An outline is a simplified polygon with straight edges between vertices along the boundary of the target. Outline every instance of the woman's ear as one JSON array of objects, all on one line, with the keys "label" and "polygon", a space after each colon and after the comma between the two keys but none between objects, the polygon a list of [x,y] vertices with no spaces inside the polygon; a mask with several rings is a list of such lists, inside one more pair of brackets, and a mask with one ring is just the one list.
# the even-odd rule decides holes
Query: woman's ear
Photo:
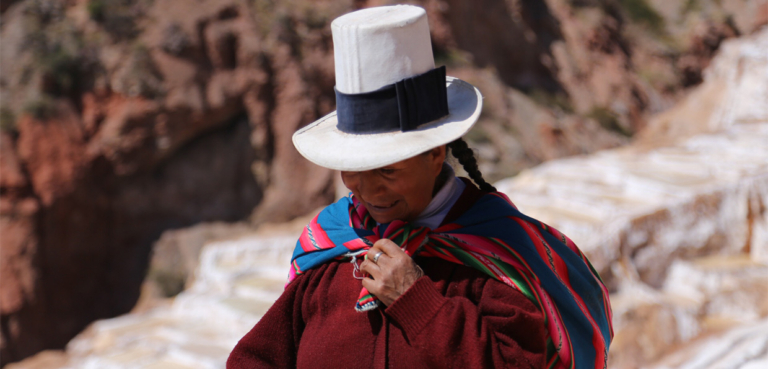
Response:
[{"label": "woman's ear", "polygon": [[446,145],[441,145],[430,150],[428,155],[430,162],[431,167],[433,171],[434,176],[437,177],[441,171],[443,163],[446,158]]}]

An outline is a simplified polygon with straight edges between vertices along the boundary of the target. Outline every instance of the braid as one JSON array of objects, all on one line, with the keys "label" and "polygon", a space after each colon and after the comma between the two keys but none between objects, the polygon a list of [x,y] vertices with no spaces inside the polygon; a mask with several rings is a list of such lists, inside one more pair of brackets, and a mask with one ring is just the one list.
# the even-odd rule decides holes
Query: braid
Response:
[{"label": "braid", "polygon": [[483,192],[497,192],[496,188],[484,180],[481,173],[478,168],[477,161],[472,150],[468,146],[466,142],[461,138],[460,138],[446,145],[450,148],[452,154],[459,162],[470,177],[480,188]]}]

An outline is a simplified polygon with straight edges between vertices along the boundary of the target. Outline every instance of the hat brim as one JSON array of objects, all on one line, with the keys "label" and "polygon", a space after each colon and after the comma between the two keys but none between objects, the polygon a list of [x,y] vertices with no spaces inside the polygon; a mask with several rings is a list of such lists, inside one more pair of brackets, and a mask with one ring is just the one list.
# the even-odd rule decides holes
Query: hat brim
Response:
[{"label": "hat brim", "polygon": [[416,130],[405,132],[398,131],[372,134],[356,134],[341,132],[337,127],[337,117],[335,111],[299,130],[293,136],[293,143],[299,153],[312,162],[320,166],[332,169],[346,171],[363,171],[383,167],[412,157],[438,146],[452,142],[467,133],[478,119],[482,108],[482,96],[479,90],[470,84],[459,79],[448,76],[446,80],[449,116],[419,126]]}]

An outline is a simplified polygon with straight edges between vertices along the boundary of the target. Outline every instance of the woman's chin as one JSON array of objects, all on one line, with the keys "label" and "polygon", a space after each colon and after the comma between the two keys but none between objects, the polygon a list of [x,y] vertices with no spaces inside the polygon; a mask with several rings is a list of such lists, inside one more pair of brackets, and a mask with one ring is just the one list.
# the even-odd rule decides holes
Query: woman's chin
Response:
[{"label": "woman's chin", "polygon": [[390,223],[398,218],[397,216],[381,214],[377,214],[373,212],[369,211],[369,213],[371,216],[377,223],[382,224]]},{"label": "woman's chin", "polygon": [[398,209],[397,207],[393,207],[389,209],[373,209],[369,208],[368,211],[369,213],[377,223],[384,224],[389,223],[396,220],[402,220],[407,221],[406,217],[401,209]]}]

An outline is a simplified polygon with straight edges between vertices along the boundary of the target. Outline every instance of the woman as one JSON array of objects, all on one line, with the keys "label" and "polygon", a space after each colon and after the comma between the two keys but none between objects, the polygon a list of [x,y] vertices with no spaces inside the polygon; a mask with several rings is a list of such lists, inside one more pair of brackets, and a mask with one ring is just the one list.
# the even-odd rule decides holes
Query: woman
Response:
[{"label": "woman", "polygon": [[[470,84],[445,75],[445,68],[434,68],[426,16],[424,10],[410,5],[364,9],[338,18],[332,24],[336,69],[337,110],[294,134],[294,144],[301,154],[316,164],[341,171],[343,182],[353,193],[323,210],[305,229],[296,245],[287,289],[255,327],[237,344],[228,361],[228,368],[298,367],[455,368],[495,367],[605,367],[612,332],[607,292],[594,271],[576,246],[560,232],[520,213],[508,199],[482,178],[473,155],[461,137],[478,120],[483,96]],[[458,159],[473,181],[457,178],[445,161],[448,152]]]}]

